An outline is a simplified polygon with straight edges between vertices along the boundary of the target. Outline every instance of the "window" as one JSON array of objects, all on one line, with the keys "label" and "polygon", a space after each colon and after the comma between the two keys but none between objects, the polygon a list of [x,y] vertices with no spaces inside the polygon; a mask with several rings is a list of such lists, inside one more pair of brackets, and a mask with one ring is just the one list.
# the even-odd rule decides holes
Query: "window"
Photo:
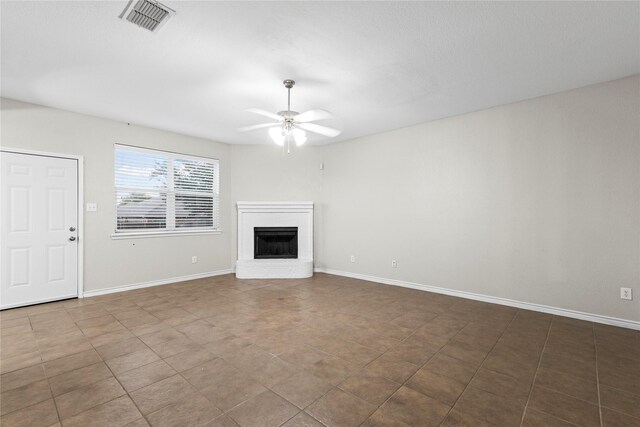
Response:
[{"label": "window", "polygon": [[116,234],[137,233],[157,234],[168,232],[172,233],[219,230],[219,169],[218,160],[120,145],[115,145],[116,227]]}]

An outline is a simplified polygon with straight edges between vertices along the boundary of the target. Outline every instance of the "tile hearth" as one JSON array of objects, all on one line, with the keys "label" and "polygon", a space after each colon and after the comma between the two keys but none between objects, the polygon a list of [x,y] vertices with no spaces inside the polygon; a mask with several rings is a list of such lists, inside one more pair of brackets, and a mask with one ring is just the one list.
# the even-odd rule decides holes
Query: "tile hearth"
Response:
[{"label": "tile hearth", "polygon": [[0,312],[2,339],[0,344],[1,426],[93,426],[202,425],[215,426],[394,426],[417,425],[470,426],[489,425],[506,426],[565,425],[640,426],[640,332],[431,293],[322,274],[304,280],[240,280],[228,275],[84,299],[51,303]]}]

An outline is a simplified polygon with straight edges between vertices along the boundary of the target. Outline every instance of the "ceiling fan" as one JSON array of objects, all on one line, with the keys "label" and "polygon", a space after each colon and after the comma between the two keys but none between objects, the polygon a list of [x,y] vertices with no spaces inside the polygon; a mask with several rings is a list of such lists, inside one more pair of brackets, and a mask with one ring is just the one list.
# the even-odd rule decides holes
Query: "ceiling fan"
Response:
[{"label": "ceiling fan", "polygon": [[300,113],[291,110],[290,103],[290,93],[291,89],[295,84],[294,80],[286,79],[283,83],[288,92],[287,110],[274,113],[258,108],[251,108],[244,111],[246,111],[273,119],[273,122],[258,124],[239,128],[238,130],[243,132],[255,130],[264,128],[268,128],[269,135],[278,146],[284,146],[286,141],[288,148],[292,138],[298,147],[307,141],[306,131],[328,137],[336,137],[342,132],[336,129],[316,124],[311,122],[335,117],[329,112],[322,109],[315,109]]}]

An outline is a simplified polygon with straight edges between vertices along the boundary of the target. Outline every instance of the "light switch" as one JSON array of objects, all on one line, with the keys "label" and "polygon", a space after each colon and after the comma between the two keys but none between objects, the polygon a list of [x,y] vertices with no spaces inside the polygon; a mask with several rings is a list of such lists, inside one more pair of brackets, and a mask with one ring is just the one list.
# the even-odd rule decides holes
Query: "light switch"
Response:
[{"label": "light switch", "polygon": [[86,206],[86,211],[89,212],[96,212],[97,210],[97,203],[87,203]]}]

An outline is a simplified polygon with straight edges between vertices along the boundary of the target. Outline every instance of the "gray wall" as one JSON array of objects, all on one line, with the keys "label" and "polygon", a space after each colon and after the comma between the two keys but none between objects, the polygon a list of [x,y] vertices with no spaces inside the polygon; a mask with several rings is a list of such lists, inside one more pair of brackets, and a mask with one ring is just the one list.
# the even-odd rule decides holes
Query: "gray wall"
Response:
[{"label": "gray wall", "polygon": [[[315,234],[316,267],[434,286],[640,321],[640,75],[322,147],[305,146],[286,156],[275,146],[233,146],[14,101],[2,100],[1,145],[85,156],[85,202],[98,202],[100,211],[85,213],[85,289],[94,290],[232,268],[236,258],[236,201],[243,200],[263,201],[312,200],[316,203]],[[221,159],[221,235],[111,240],[114,224],[113,143],[123,143]],[[619,300],[620,286],[634,287],[635,301]],[[199,256],[199,264],[189,262],[192,255]],[[398,268],[391,268],[391,259],[398,259]]]},{"label": "gray wall", "polygon": [[[375,135],[325,147],[322,202],[326,208],[321,229],[323,242],[316,265],[323,268],[399,280],[640,321],[640,77],[628,78]],[[635,301],[622,301],[619,297],[620,286],[635,288]],[[398,268],[391,268],[391,259],[398,259]],[[356,256],[356,263],[349,262],[352,254]]]},{"label": "gray wall", "polygon": [[268,145],[231,145],[231,203],[229,207],[229,213],[231,220],[231,257],[234,263],[237,258],[237,213],[236,202],[241,201],[314,201],[315,253],[317,257],[318,238],[322,233],[317,226],[322,216],[321,187],[321,172],[319,168],[321,160],[321,147],[307,146],[299,148],[291,147],[291,154],[287,154],[279,147]]},{"label": "gray wall", "polygon": [[[2,110],[0,140],[3,147],[19,148],[84,156],[84,202],[97,202],[98,212],[85,212],[84,229],[84,282],[85,292],[228,269],[231,265],[229,228],[230,222],[228,209],[221,210],[221,226],[224,233],[217,235],[177,236],[140,239],[111,240],[115,227],[114,144],[119,143],[220,159],[221,183],[228,183],[230,170],[228,145],[205,140],[64,111],[6,99],[2,99]],[[222,184],[221,189],[221,206],[227,207],[230,203],[230,186]],[[191,264],[191,255],[198,255],[198,263]]]}]

